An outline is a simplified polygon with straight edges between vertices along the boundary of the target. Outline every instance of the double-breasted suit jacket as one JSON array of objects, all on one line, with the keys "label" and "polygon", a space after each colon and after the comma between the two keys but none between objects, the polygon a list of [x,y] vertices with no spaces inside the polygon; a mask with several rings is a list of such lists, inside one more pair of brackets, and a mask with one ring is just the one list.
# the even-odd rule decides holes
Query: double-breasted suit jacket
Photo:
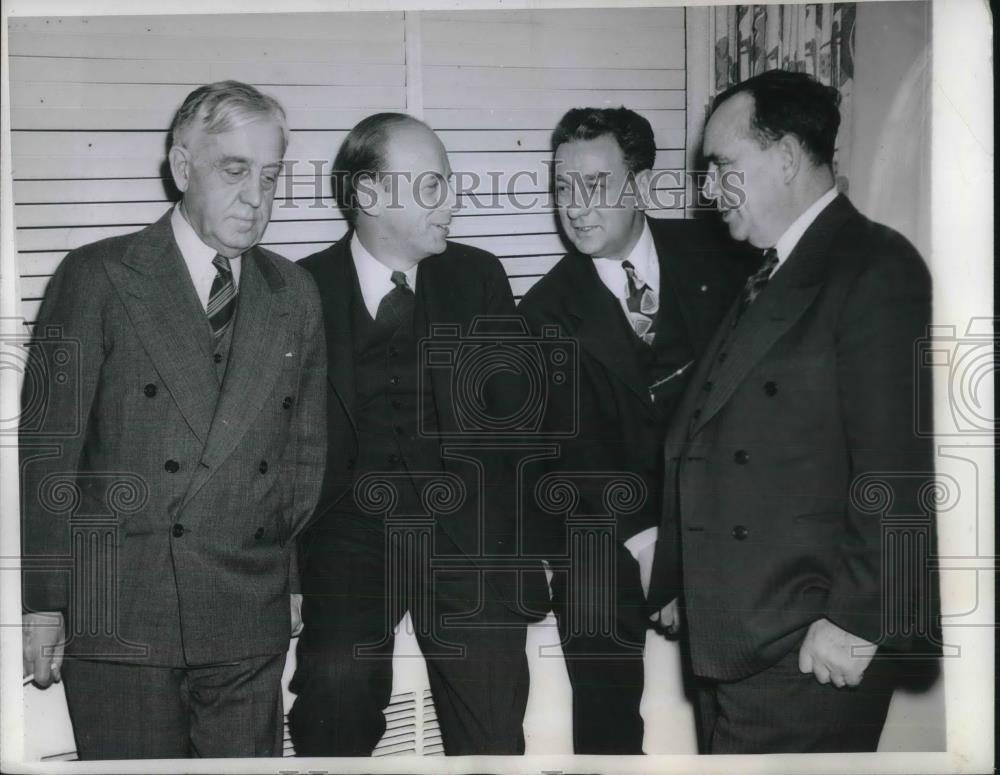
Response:
[{"label": "double-breasted suit jacket", "polygon": [[[67,255],[52,279],[36,325],[37,336],[60,336],[77,353],[68,368],[76,390],[60,390],[53,382],[44,399],[44,421],[22,429],[23,546],[28,568],[24,575],[25,608],[43,611],[68,609],[71,623],[80,612],[79,597],[103,568],[74,568],[75,584],[63,559],[72,555],[71,530],[82,515],[114,515],[114,626],[118,639],[148,649],[143,665],[180,666],[223,662],[286,651],[290,633],[289,597],[294,540],[314,510],[319,493],[326,449],[324,332],[317,290],[307,272],[259,246],[245,252],[227,371],[221,381],[213,357],[213,334],[173,236],[169,213],[142,231],[85,246]],[[66,649],[89,654],[86,639],[73,635]],[[32,359],[44,369],[45,345],[35,345]],[[60,496],[57,483],[66,482],[77,500]],[[57,433],[77,422],[79,432],[65,437]],[[48,569],[31,570],[40,561]]]},{"label": "double-breasted suit jacket", "polygon": [[[928,542],[933,528],[920,494],[933,475],[931,443],[915,433],[916,402],[929,402],[928,386],[918,379],[913,354],[930,320],[930,274],[915,249],[899,234],[864,217],[841,195],[819,215],[734,329],[735,305],[721,325],[689,387],[667,438],[664,513],[656,556],[651,600],[661,606],[677,595],[681,579],[694,672],[718,680],[737,680],[770,666],[797,647],[810,623],[822,617],[854,634],[887,647],[906,648],[913,637],[911,613],[927,606],[911,598],[929,591],[929,578],[902,578],[902,567],[882,560],[894,516],[925,515]],[[899,622],[886,628],[883,603],[899,607]],[[880,514],[881,493],[890,493]]]},{"label": "double-breasted suit jacket", "polygon": [[[535,335],[546,325],[557,324],[561,336],[576,340],[578,361],[575,377],[578,387],[578,405],[553,401],[545,410],[547,428],[577,428],[574,436],[560,440],[559,457],[544,468],[576,472],[625,472],[640,477],[646,494],[642,507],[617,515],[617,535],[619,542],[659,523],[664,423],[660,414],[669,414],[682,390],[671,393],[655,407],[636,354],[636,338],[625,318],[620,302],[602,283],[591,258],[572,251],[529,291],[518,307]],[[718,323],[740,288],[747,270],[739,247],[714,232],[705,221],[648,219],[660,265],[660,327],[672,329],[661,333],[684,344],[685,359],[697,357],[706,347]],[[556,518],[540,513],[533,518],[531,528],[539,549],[550,556],[565,553],[565,526]],[[582,513],[601,514],[600,492],[583,492]],[[683,386],[691,374],[691,369],[676,379],[676,386]]]}]

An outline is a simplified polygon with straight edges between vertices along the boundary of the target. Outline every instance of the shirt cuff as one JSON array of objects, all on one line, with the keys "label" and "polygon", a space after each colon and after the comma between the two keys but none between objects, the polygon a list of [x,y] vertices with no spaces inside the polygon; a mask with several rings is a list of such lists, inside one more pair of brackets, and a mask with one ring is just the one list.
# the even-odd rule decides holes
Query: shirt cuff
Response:
[{"label": "shirt cuff", "polygon": [[639,532],[624,542],[624,546],[637,561],[640,553],[655,542],[658,536],[658,526],[653,526]]}]

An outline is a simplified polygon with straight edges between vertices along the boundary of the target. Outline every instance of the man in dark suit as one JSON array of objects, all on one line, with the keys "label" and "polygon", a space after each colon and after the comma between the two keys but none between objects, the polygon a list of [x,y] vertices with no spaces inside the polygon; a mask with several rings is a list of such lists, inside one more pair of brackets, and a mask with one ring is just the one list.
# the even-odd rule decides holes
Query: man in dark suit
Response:
[{"label": "man in dark suit", "polygon": [[[82,247],[66,256],[52,280],[39,315],[25,387],[21,440],[26,667],[42,687],[63,676],[80,758],[91,759],[281,755],[282,732],[281,674],[298,605],[294,598],[294,539],[312,513],[320,491],[325,453],[325,350],[319,294],[307,272],[257,246],[267,225],[288,133],[281,105],[246,84],[230,81],[203,86],[188,96],[171,125],[170,169],[183,200],[157,222],[139,232]],[[68,611],[67,662],[61,662],[63,612]]]},{"label": "man in dark suit", "polygon": [[518,308],[536,334],[550,324],[578,343],[578,406],[554,401],[546,409],[547,428],[575,428],[575,435],[560,442],[560,453],[543,467],[545,472],[571,479],[580,497],[573,516],[590,517],[609,513],[607,499],[616,482],[633,491],[633,503],[618,510],[606,559],[569,553],[583,537],[567,538],[568,521],[535,510],[531,526],[536,551],[548,557],[553,568],[553,601],[573,692],[574,749],[577,753],[642,754],[644,728],[639,709],[643,688],[643,649],[648,621],[645,598],[660,512],[663,440],[666,426],[693,365],[741,285],[740,265],[700,222],[647,218],[656,148],[652,128],[644,118],[624,107],[616,109],[585,108],[568,111],[553,133],[555,196],[561,227],[575,248],[529,291]]},{"label": "man in dark suit", "polygon": [[[900,557],[891,552],[933,546],[933,526],[925,511],[933,470],[931,443],[914,434],[915,402],[928,400],[928,390],[915,381],[914,351],[930,320],[930,284],[927,269],[914,248],[899,234],[862,216],[835,188],[831,166],[839,122],[839,93],[804,74],[768,71],[717,96],[704,136],[704,155],[709,164],[708,195],[716,200],[732,236],[762,250],[761,265],[719,328],[684,397],[667,439],[667,484],[651,601],[663,606],[661,624],[676,624],[678,593],[698,687],[701,748],[708,753],[875,751],[893,690],[894,651],[912,647],[916,635],[928,632],[932,595],[924,556]],[[744,187],[736,196],[723,195],[712,176],[740,175]]]},{"label": "man in dark suit", "polygon": [[[514,315],[513,297],[503,267],[493,254],[446,240],[456,200],[446,149],[426,124],[404,114],[382,113],[366,118],[349,132],[334,161],[334,193],[352,228],[342,240],[302,261],[319,285],[327,329],[329,392],[329,457],[317,519],[302,542],[305,636],[300,642],[292,689],[298,695],[290,715],[290,729],[298,755],[370,755],[386,729],[384,710],[390,702],[394,629],[408,610],[426,663],[445,754],[523,754],[522,722],[527,700],[526,621],[518,606],[517,573],[486,568],[492,560],[511,559],[517,549],[513,527],[513,492],[495,486],[498,450],[487,450],[490,438],[461,425],[462,399],[451,381],[460,365],[459,338],[472,335],[476,317]],[[453,368],[436,368],[421,348],[441,325],[454,331],[443,354]],[[481,410],[504,416],[488,380]]]}]

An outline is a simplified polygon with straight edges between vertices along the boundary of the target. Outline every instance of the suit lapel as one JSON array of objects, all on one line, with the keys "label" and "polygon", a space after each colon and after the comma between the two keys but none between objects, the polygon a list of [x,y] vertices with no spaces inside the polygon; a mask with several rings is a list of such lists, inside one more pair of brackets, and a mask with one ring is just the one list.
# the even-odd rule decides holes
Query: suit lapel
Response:
[{"label": "suit lapel", "polygon": [[[851,214],[856,212],[846,198],[840,196],[826,208],[807,230],[785,263],[748,309],[732,334],[726,361],[713,371],[709,368],[713,385],[700,416],[692,430],[692,435],[700,430],[725,404],[750,371],[767,353],[778,339],[794,326],[818,294],[827,276],[826,263],[834,236]],[[728,331],[738,304],[738,299],[721,325],[717,342]]]},{"label": "suit lapel", "polygon": [[565,333],[576,338],[580,346],[607,368],[609,372],[624,383],[636,396],[642,405],[651,411],[653,407],[649,394],[649,388],[641,374],[635,354],[635,343],[630,340],[619,301],[607,290],[593,265],[593,260],[580,254],[571,254],[574,270],[571,274],[571,286],[568,290],[568,312],[573,330]]},{"label": "suit lapel", "polygon": [[298,353],[281,351],[288,341],[287,332],[291,317],[290,302],[284,281],[267,256],[257,248],[252,248],[245,254],[239,289],[239,302],[226,375],[202,460],[211,467],[217,466],[233,451],[260,410],[284,364],[284,358],[298,358]]},{"label": "suit lapel", "polygon": [[323,264],[321,272],[316,279],[322,301],[326,331],[328,366],[328,381],[339,399],[348,417],[353,425],[353,414],[356,404],[356,388],[354,367],[353,332],[351,313],[351,301],[353,290],[357,282],[350,246],[353,231],[349,231],[333,248],[329,257]]},{"label": "suit lapel", "polygon": [[652,219],[647,218],[653,239],[660,271],[660,307],[673,304],[679,310],[684,323],[689,342],[704,343],[704,339],[688,302],[691,298],[698,281],[690,273],[697,264],[695,260],[684,260],[684,251],[689,247],[687,242],[680,240],[669,245],[667,236]]},{"label": "suit lapel", "polygon": [[[431,322],[438,324],[461,324],[454,313],[454,306],[441,299],[439,292],[442,287],[449,287],[446,282],[442,285],[437,268],[442,263],[434,260],[433,256],[425,259],[418,264],[416,287],[416,300],[414,312],[414,328],[415,336],[418,341],[431,336]],[[448,369],[437,368],[428,370],[423,363],[418,363],[418,367],[425,380],[429,376],[432,394],[439,425],[439,431],[443,434],[454,433],[460,429],[456,426],[453,399],[452,372]],[[469,332],[458,330],[458,340]]]},{"label": "suit lapel", "polygon": [[168,211],[160,220],[140,233],[121,261],[105,260],[105,266],[109,277],[118,290],[124,307],[150,359],[191,429],[202,442],[207,440],[220,389],[211,359],[211,336],[204,310],[197,296],[187,268],[174,240]]}]

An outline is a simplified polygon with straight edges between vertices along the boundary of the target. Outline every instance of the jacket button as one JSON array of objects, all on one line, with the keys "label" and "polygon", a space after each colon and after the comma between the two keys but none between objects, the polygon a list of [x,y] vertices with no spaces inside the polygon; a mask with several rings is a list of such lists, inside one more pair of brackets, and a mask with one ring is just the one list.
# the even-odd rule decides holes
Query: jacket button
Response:
[{"label": "jacket button", "polygon": [[397,376],[392,376],[389,381],[391,385],[395,386],[399,385],[401,379]]},{"label": "jacket button", "polygon": [[399,353],[398,349],[394,347],[390,347],[388,350],[388,353],[390,357],[397,357]]},{"label": "jacket button", "polygon": [[711,381],[707,381],[703,383],[702,388],[705,392],[709,392],[712,390],[713,384]]},{"label": "jacket button", "polygon": [[146,396],[150,398],[154,397],[157,393],[157,387],[154,383],[150,383],[144,386],[143,391]]},{"label": "jacket button", "polygon": [[692,413],[692,419],[696,420],[700,418],[702,411],[701,409],[695,409]]},{"label": "jacket button", "polygon": [[282,404],[283,408],[288,409],[293,405],[293,400],[291,396],[287,396],[283,398]]},{"label": "jacket button", "polygon": [[180,469],[180,464],[175,460],[170,459],[165,462],[164,466],[165,470],[169,473],[175,473]]},{"label": "jacket button", "polygon": [[184,526],[180,523],[175,523],[172,527],[171,532],[174,538],[179,538],[183,536],[185,532]]},{"label": "jacket button", "polygon": [[397,410],[397,411],[401,409],[402,405],[400,401],[395,399],[391,401],[391,405],[392,409]]},{"label": "jacket button", "polygon": [[772,381],[767,381],[764,386],[764,391],[767,396],[772,397],[777,394],[778,391],[776,382]]},{"label": "jacket button", "polygon": [[728,353],[724,351],[719,354],[717,359],[719,363],[724,363],[728,356]]},{"label": "jacket button", "polygon": [[749,533],[748,529],[742,525],[737,525],[733,528],[732,533],[733,537],[737,540],[745,540]]},{"label": "jacket button", "polygon": [[733,456],[736,463],[740,465],[744,465],[748,463],[749,459],[749,453],[746,451],[741,449],[736,451]]},{"label": "jacket button", "polygon": [[219,353],[215,353],[213,356],[213,360],[216,364],[221,363],[222,359],[222,355]]},{"label": "jacket button", "polygon": [[262,460],[259,465],[259,470],[261,474],[266,474],[268,470],[268,464],[266,460]]},{"label": "jacket button", "polygon": [[263,538],[265,534],[265,530],[263,527],[259,527],[254,534],[254,539],[259,540]]}]

